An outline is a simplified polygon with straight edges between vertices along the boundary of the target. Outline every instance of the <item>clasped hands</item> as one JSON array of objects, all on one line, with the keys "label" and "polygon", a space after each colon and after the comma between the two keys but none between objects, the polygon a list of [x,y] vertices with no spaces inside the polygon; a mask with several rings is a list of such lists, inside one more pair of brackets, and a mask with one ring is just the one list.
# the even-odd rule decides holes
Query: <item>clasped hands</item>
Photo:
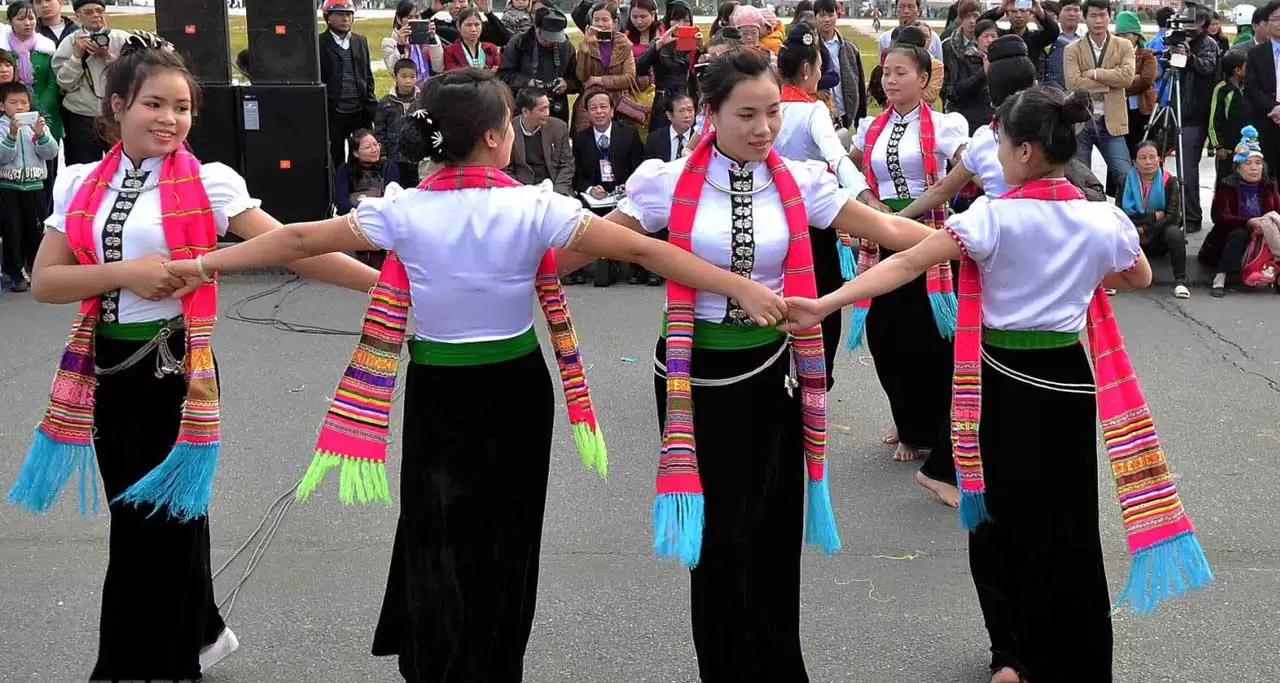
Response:
[{"label": "clasped hands", "polygon": [[204,284],[194,260],[169,260],[157,254],[153,254],[121,262],[121,266],[125,268],[122,286],[141,298],[153,301],[168,299],[180,299]]},{"label": "clasped hands", "polygon": [[775,327],[784,332],[797,332],[816,326],[830,313],[821,300],[804,297],[782,297],[773,292],[769,287],[744,278],[743,290],[734,297],[745,312],[761,327]]}]

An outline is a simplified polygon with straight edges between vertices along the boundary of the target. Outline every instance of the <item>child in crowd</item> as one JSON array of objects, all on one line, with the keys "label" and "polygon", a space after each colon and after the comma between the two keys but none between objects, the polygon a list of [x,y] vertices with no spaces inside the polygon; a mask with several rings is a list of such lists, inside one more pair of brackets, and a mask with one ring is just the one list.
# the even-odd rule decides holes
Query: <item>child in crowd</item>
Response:
[{"label": "child in crowd", "polygon": [[[400,182],[398,165],[385,158],[378,140],[372,132],[366,129],[360,129],[353,132],[348,141],[351,152],[347,162],[340,167],[335,174],[335,201],[338,216],[347,215],[366,198],[379,198],[384,196],[387,185]],[[381,268],[384,252],[369,251],[356,254],[359,259],[375,268]]]},{"label": "child in crowd", "polygon": [[1264,178],[1264,164],[1257,131],[1253,126],[1246,126],[1242,131],[1242,138],[1234,153],[1235,172],[1217,184],[1211,210],[1213,228],[1206,237],[1197,257],[1202,263],[1216,269],[1210,295],[1218,298],[1225,296],[1226,275],[1239,272],[1254,233],[1261,233],[1276,251],[1280,253],[1280,226],[1269,217],[1280,210],[1280,197],[1273,182]]},{"label": "child in crowd", "polygon": [[18,81],[17,72],[17,63],[12,53],[4,50],[0,50],[0,84],[5,84]]},{"label": "child in crowd", "polygon": [[1175,280],[1174,295],[1181,300],[1190,298],[1186,266],[1186,237],[1183,230],[1182,187],[1177,177],[1163,169],[1163,161],[1155,141],[1145,140],[1137,144],[1133,166],[1129,172],[1118,204],[1137,229],[1142,250],[1149,256],[1169,255]]},{"label": "child in crowd", "polygon": [[0,85],[0,101],[4,114],[0,119],[0,228],[3,234],[3,266],[11,291],[20,292],[29,290],[29,275],[33,268],[36,254],[42,235],[41,223],[49,213],[44,188],[48,160],[58,157],[58,146],[47,127],[44,117],[32,111],[32,98],[29,89],[23,83],[13,81]]},{"label": "child in crowd", "polygon": [[515,36],[525,32],[532,26],[532,16],[529,11],[530,0],[509,0],[506,7],[503,11],[501,18],[504,25],[511,35]]},{"label": "child in crowd", "polygon": [[416,65],[411,59],[401,59],[394,64],[395,83],[391,92],[380,100],[375,116],[374,133],[385,157],[397,166],[400,184],[406,187],[414,187],[419,183],[418,164],[408,159],[400,150],[399,140],[406,116],[410,110],[419,90],[416,84],[418,80],[418,70]]},{"label": "child in crowd", "polygon": [[1243,86],[1246,68],[1247,52],[1241,49],[1234,49],[1227,52],[1221,60],[1223,80],[1216,85],[1213,92],[1208,133],[1209,144],[1215,153],[1216,178],[1220,183],[1234,172],[1233,153],[1241,138],[1241,130],[1251,122],[1252,114],[1249,102],[1243,91]]}]

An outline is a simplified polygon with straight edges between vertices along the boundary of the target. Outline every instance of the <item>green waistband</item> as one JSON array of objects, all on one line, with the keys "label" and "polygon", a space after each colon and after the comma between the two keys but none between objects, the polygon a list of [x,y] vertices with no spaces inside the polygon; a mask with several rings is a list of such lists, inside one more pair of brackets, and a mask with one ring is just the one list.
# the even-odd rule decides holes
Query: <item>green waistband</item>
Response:
[{"label": "green waistband", "polygon": [[419,339],[410,340],[408,346],[412,362],[423,365],[452,367],[485,365],[498,363],[521,357],[537,349],[539,344],[535,331],[531,328],[514,337],[492,341],[453,343]]},{"label": "green waistband", "polygon": [[895,212],[903,209],[910,205],[915,200],[911,198],[902,199],[896,198],[889,199],[881,200],[885,205]]},{"label": "green waistband", "polygon": [[1033,330],[1004,330],[989,328],[983,328],[983,342],[993,347],[1011,350],[1032,350],[1053,349],[1066,347],[1079,343],[1079,333]]},{"label": "green waistband", "polygon": [[[740,350],[760,347],[781,340],[785,335],[774,327],[742,326],[721,324],[695,318],[693,342],[694,348],[713,350]],[[667,318],[664,312],[660,336],[666,337]]]},{"label": "green waistband", "polygon": [[96,335],[104,338],[123,341],[151,341],[166,325],[176,327],[175,321],[181,322],[181,318],[175,318],[170,320],[159,320],[131,323],[100,323],[96,325],[95,330]]}]

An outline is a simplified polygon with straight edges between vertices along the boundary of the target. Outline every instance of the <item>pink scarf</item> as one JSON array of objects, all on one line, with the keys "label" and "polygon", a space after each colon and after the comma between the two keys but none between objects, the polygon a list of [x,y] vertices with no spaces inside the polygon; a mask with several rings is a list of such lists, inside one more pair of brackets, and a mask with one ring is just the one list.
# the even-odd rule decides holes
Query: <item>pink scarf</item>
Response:
[{"label": "pink scarf", "polygon": [[31,36],[24,40],[19,40],[15,33],[11,32],[8,37],[9,47],[18,54],[18,76],[20,81],[30,87],[34,86],[34,70],[30,55],[36,44],[39,34],[34,32]]},{"label": "pink scarf", "polygon": [[[1152,611],[1160,601],[1208,584],[1214,578],[1179,496],[1107,295],[1099,286],[1088,309],[1088,339],[1096,378],[1098,411],[1131,555],[1130,575],[1117,604],[1128,603],[1137,614]],[[991,519],[984,503],[985,486],[980,449],[982,346],[981,272],[978,264],[965,253],[961,267],[958,326],[955,338],[952,421],[954,457],[961,494],[960,519],[970,532]],[[1049,201],[1084,199],[1083,193],[1065,179],[1041,179],[1009,190],[1000,199],[1022,198]]]}]

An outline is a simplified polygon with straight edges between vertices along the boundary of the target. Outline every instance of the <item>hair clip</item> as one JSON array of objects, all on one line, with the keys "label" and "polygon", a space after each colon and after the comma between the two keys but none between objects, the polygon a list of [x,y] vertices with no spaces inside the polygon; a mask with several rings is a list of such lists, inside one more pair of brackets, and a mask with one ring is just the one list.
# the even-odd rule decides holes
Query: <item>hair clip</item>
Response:
[{"label": "hair clip", "polygon": [[805,47],[811,47],[814,43],[814,38],[812,32],[807,32],[802,36],[801,41]]}]

